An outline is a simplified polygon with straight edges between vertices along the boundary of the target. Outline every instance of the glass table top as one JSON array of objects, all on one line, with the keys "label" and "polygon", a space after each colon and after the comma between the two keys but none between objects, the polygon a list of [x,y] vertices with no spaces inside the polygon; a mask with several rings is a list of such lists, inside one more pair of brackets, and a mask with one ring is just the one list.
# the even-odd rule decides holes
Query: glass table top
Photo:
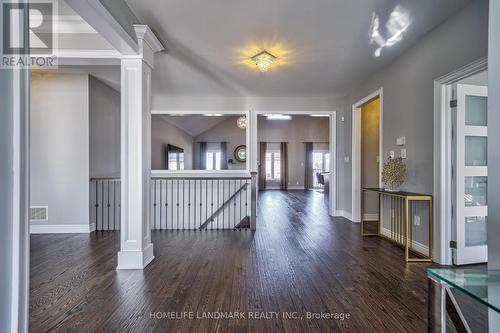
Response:
[{"label": "glass table top", "polygon": [[427,270],[428,275],[446,283],[451,286],[461,291],[476,300],[484,304],[494,310],[500,313],[500,270],[457,269],[436,269],[432,268]]}]

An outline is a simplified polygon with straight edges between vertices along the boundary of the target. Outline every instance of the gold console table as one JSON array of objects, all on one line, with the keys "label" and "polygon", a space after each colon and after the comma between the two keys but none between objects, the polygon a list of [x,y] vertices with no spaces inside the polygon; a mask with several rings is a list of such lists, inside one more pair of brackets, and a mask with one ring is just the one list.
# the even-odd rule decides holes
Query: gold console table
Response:
[{"label": "gold console table", "polygon": [[[399,245],[404,246],[405,250],[405,258],[406,262],[432,262],[432,233],[433,225],[432,221],[433,207],[432,196],[428,195],[401,191],[390,191],[379,188],[362,188],[361,195],[361,236],[378,236],[389,240]],[[423,201],[428,202],[429,219],[428,234],[428,254],[425,255],[413,249],[413,228],[410,228],[410,222],[411,202]],[[365,222],[363,216],[365,201],[364,199],[366,192],[374,192],[378,194],[378,228],[377,232],[365,232]],[[387,196],[390,204],[390,218],[391,222],[390,235],[382,233],[381,197]],[[410,252],[418,256],[419,257],[410,257]]]}]

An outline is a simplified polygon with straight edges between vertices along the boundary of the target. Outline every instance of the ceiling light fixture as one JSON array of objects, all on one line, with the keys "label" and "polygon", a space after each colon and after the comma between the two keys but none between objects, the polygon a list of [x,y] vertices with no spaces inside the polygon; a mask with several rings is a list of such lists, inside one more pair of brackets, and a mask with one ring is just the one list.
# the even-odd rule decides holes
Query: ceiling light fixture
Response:
[{"label": "ceiling light fixture", "polygon": [[238,128],[242,129],[246,129],[247,124],[246,120],[246,116],[240,116],[237,120],[237,124]]},{"label": "ceiling light fixture", "polygon": [[277,58],[273,55],[266,51],[262,51],[251,58],[261,72],[267,72]]},{"label": "ceiling light fixture", "polygon": [[211,117],[218,117],[223,116],[223,114],[217,113],[211,113],[207,114],[203,114],[204,116]]},{"label": "ceiling light fixture", "polygon": [[291,116],[290,115],[276,114],[267,114],[265,115],[268,120],[291,120]]},{"label": "ceiling light fixture", "polygon": [[327,114],[312,114],[309,116],[314,117],[328,117],[331,115]]}]

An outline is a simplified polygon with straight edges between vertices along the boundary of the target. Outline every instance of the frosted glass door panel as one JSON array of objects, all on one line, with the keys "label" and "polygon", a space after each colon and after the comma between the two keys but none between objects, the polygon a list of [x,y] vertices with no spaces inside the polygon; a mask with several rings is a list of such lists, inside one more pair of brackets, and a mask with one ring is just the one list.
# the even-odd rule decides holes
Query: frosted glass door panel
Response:
[{"label": "frosted glass door panel", "polygon": [[478,246],[487,244],[487,217],[475,216],[465,217],[465,246],[467,247]]},{"label": "frosted glass door panel", "polygon": [[465,98],[465,102],[466,106],[465,111],[465,125],[472,126],[487,126],[487,97],[479,96],[471,96],[467,95]]},{"label": "frosted glass door panel", "polygon": [[487,206],[487,177],[483,176],[466,176],[465,179],[465,206]]},{"label": "frosted glass door panel", "polygon": [[465,166],[487,166],[487,137],[479,136],[465,136]]}]

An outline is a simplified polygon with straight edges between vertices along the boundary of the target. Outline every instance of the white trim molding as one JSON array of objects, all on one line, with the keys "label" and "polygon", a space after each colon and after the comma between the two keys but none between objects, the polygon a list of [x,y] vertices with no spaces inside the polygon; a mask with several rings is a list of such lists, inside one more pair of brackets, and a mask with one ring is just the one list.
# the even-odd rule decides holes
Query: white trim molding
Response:
[{"label": "white trim molding", "polygon": [[147,25],[134,25],[134,29],[138,40],[141,40],[146,43],[151,49],[153,53],[159,52],[164,50],[165,48],[163,44],[162,43]]},{"label": "white trim molding", "polygon": [[333,216],[338,217],[343,217],[347,219],[352,222],[356,222],[352,220],[352,214],[350,212],[343,210],[336,210]]},{"label": "white trim molding", "polygon": [[154,67],[154,54],[164,50],[164,46],[162,44],[156,36],[147,25],[134,25],[134,29],[137,37],[139,48],[138,56],[145,62],[153,69]]},{"label": "white trim molding", "polygon": [[67,234],[65,233],[72,234],[70,233],[79,234],[81,233],[86,234],[93,232],[96,229],[95,222],[90,224],[60,224],[62,225],[54,224],[30,224],[30,234]]},{"label": "white trim molding", "polygon": [[361,212],[361,205],[360,201],[361,197],[361,146],[361,107],[365,104],[378,97],[380,101],[379,134],[379,187],[382,187],[382,177],[381,177],[384,158],[383,157],[383,88],[380,88],[352,105],[352,150],[351,154],[352,164],[352,187],[351,192],[352,198],[352,205],[351,210],[352,220],[356,222],[360,222]]},{"label": "white trim molding", "polygon": [[81,17],[77,15],[58,15],[54,18],[57,23],[56,27],[58,28],[53,33],[60,34],[97,34],[97,31],[91,26]]},{"label": "white trim molding", "polygon": [[[139,46],[135,36],[131,36],[127,30],[118,22],[110,11],[98,0],[65,0],[66,3],[96,31],[112,45],[117,50],[124,55],[137,55],[139,51]],[[117,2],[118,6],[123,6],[117,10],[126,10],[130,11],[126,2]]]}]

